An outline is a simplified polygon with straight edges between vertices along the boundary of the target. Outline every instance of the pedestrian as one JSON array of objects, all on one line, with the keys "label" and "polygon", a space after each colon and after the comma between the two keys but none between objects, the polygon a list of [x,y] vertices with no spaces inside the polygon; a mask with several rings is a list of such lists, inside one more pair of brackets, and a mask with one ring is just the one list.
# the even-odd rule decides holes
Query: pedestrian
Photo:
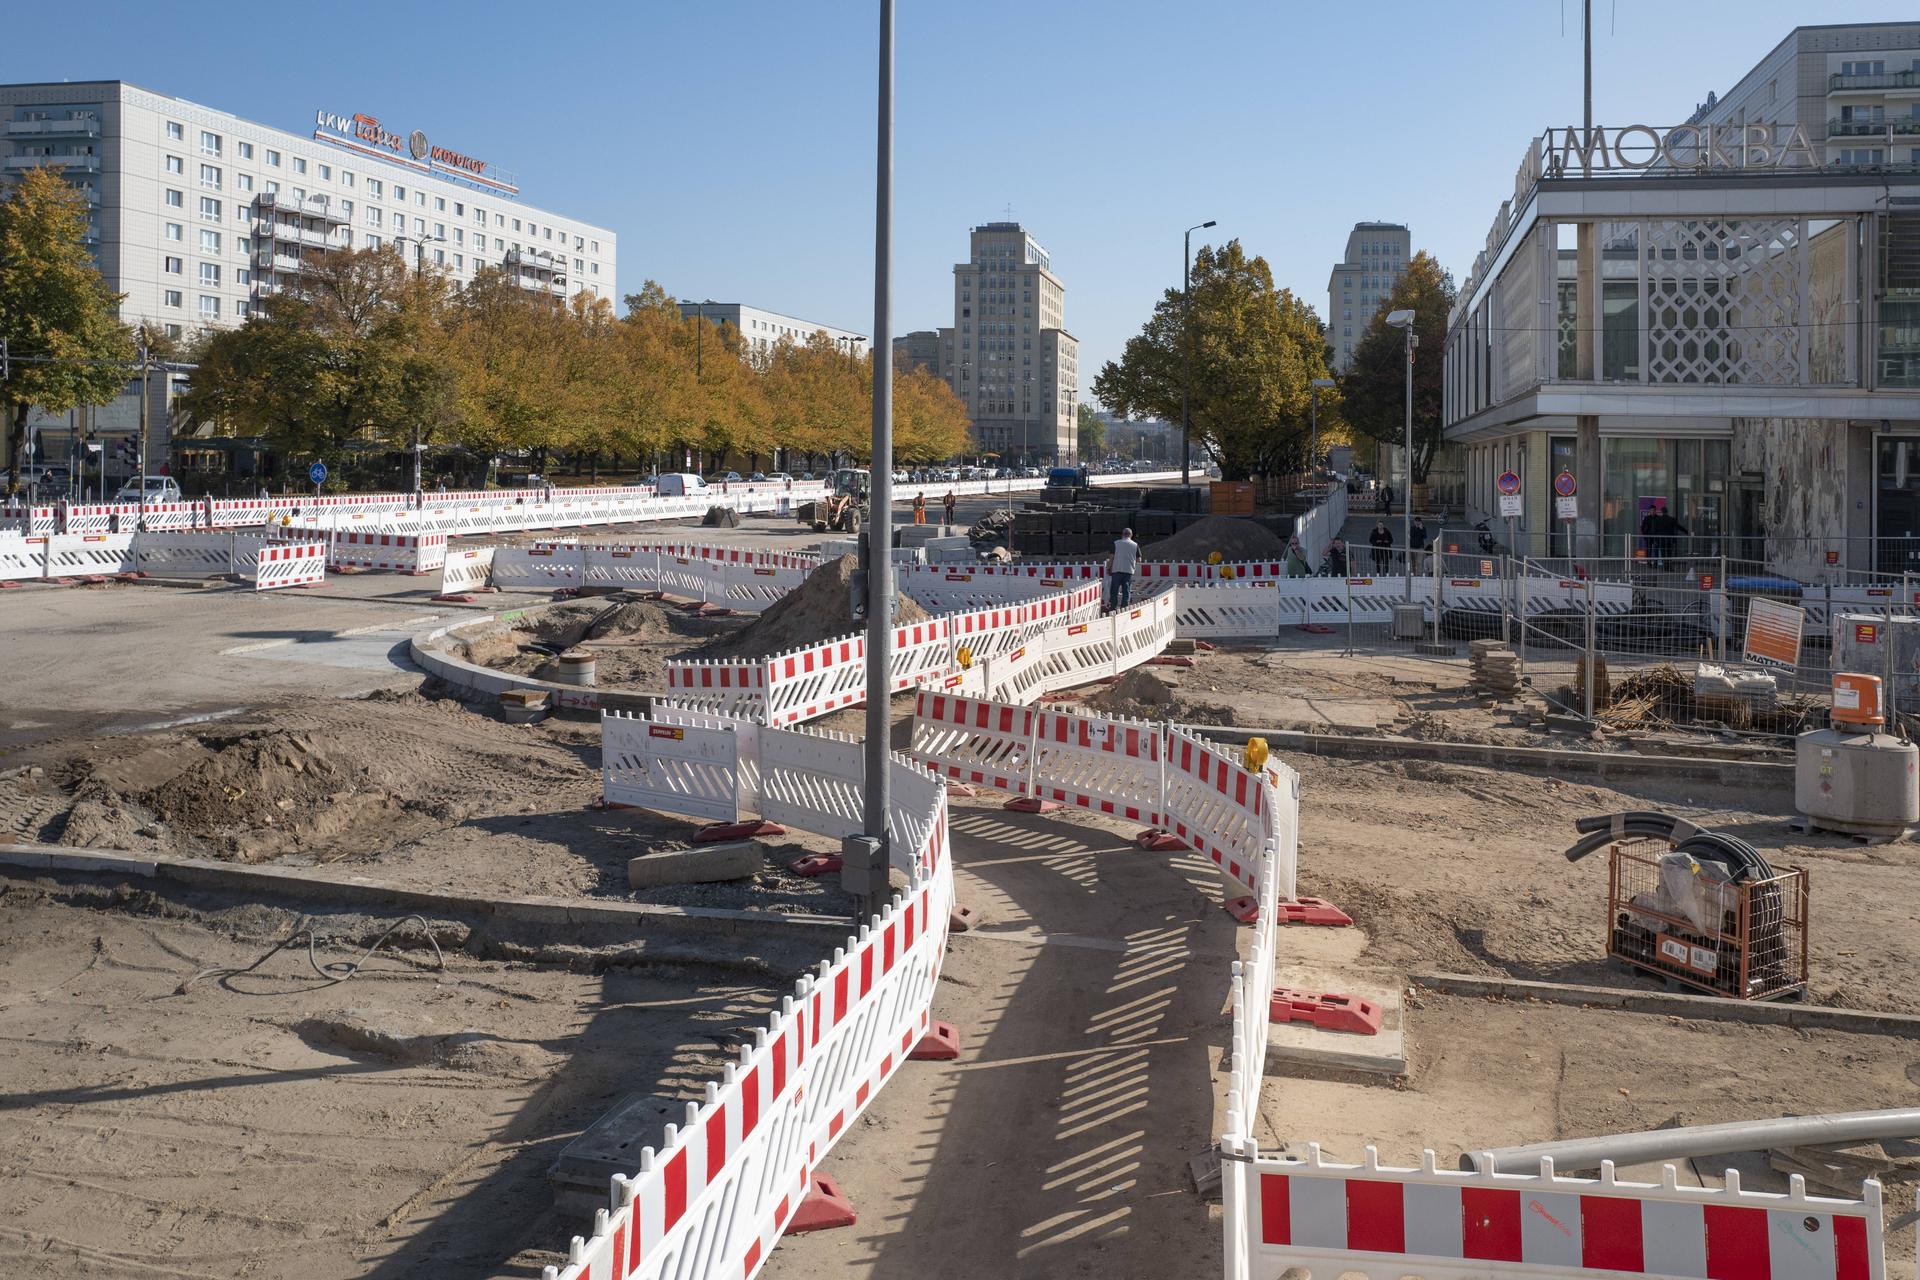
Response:
[{"label": "pedestrian", "polygon": [[1323,572],[1328,576],[1345,578],[1348,572],[1348,562],[1346,548],[1342,539],[1336,537],[1330,541],[1323,565]]},{"label": "pedestrian", "polygon": [[1139,548],[1132,536],[1132,528],[1125,528],[1114,544],[1108,567],[1110,580],[1108,604],[1108,612],[1130,605],[1131,580],[1137,567]]},{"label": "pedestrian", "polygon": [[945,515],[945,523],[951,527],[955,522],[955,511],[957,500],[955,493],[950,488],[942,499]]},{"label": "pedestrian", "polygon": [[1416,515],[1411,522],[1409,536],[1409,550],[1415,552],[1425,551],[1427,544],[1428,533],[1423,520]]},{"label": "pedestrian", "polygon": [[1305,550],[1297,535],[1290,537],[1285,558],[1285,576],[1291,578],[1304,578],[1312,575],[1312,570]]},{"label": "pedestrian", "polygon": [[913,514],[913,524],[918,525],[925,525],[925,495],[923,490],[915,493],[912,506]]},{"label": "pedestrian", "polygon": [[1369,535],[1369,542],[1372,549],[1370,553],[1375,575],[1380,576],[1386,573],[1394,538],[1384,520],[1377,520]]},{"label": "pedestrian", "polygon": [[1383,484],[1380,491],[1379,500],[1379,509],[1383,512],[1390,512],[1392,507],[1393,491],[1390,484]]}]

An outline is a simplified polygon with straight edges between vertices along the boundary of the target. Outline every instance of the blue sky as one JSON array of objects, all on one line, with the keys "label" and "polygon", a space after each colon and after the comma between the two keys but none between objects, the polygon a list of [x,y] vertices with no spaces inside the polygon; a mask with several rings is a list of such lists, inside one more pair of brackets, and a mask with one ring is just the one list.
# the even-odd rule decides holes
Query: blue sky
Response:
[{"label": "blue sky", "polygon": [[[1354,220],[1399,220],[1458,277],[1466,273],[1531,134],[1580,119],[1579,0],[1384,0],[1353,30],[1348,5],[1290,0],[899,0],[894,332],[951,322],[951,265],[965,254],[968,227],[1012,213],[1045,243],[1067,288],[1066,325],[1081,340],[1082,391],[1143,321],[1159,291],[1178,282],[1181,230],[1209,218],[1272,263],[1276,278],[1324,310],[1326,276]],[[621,291],[655,278],[676,296],[742,301],[871,332],[875,6],[870,0],[572,0],[559,4],[133,4],[91,0],[84,25],[58,4],[13,4],[0,43],[0,82],[118,77],[290,130],[310,132],[315,109],[367,113],[518,173],[525,201],[607,225],[618,233]],[[1595,121],[1676,124],[1711,90],[1723,92],[1813,9],[1781,0],[1595,0]],[[1913,6],[1854,0],[1848,21],[1912,19]]]}]

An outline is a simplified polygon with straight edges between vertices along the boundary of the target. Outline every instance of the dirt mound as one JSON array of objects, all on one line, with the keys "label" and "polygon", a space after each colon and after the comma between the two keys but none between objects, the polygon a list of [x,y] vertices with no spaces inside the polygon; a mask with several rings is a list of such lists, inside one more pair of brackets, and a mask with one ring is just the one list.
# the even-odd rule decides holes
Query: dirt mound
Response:
[{"label": "dirt mound", "polygon": [[613,605],[592,620],[584,630],[582,639],[618,639],[648,642],[675,638],[677,633],[665,609],[660,603],[651,601],[631,601]]},{"label": "dirt mound", "polygon": [[1137,667],[1122,676],[1111,685],[1086,699],[1088,707],[1111,714],[1148,719],[1163,719],[1176,704],[1176,688],[1144,667]]},{"label": "dirt mound", "polygon": [[1141,559],[1153,561],[1205,561],[1215,551],[1226,561],[1279,560],[1286,555],[1286,539],[1248,518],[1216,515],[1206,517],[1143,549]]},{"label": "dirt mound", "polygon": [[[759,657],[824,642],[860,629],[849,613],[849,585],[858,561],[849,554],[820,565],[799,587],[789,592],[748,625],[695,651],[691,656],[706,659]],[[895,622],[903,624],[928,618],[928,613],[911,598],[901,593],[897,599]]]}]

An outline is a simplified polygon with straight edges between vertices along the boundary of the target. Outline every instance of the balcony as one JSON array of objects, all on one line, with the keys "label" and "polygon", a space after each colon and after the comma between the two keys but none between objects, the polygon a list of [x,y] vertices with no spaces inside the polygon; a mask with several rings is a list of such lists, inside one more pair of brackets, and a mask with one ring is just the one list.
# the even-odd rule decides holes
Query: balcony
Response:
[{"label": "balcony", "polygon": [[71,118],[56,120],[19,120],[7,122],[5,131],[8,136],[73,136],[95,138],[101,136],[101,122],[96,118]]},{"label": "balcony", "polygon": [[256,221],[255,235],[260,238],[272,239],[282,243],[303,245],[323,250],[328,250],[342,247],[341,241],[336,240],[332,231],[302,226],[294,226],[279,222]]},{"label": "balcony", "polygon": [[1920,118],[1908,117],[1894,117],[1875,120],[1845,120],[1831,117],[1827,122],[1828,137],[1881,137],[1907,135],[1920,135]]},{"label": "balcony", "polygon": [[70,172],[99,173],[101,168],[100,156],[94,155],[15,155],[7,158],[5,162],[7,170],[16,171],[53,167],[60,167]]},{"label": "balcony", "polygon": [[297,200],[284,192],[259,193],[254,199],[253,205],[257,215],[264,218],[276,212],[293,213],[302,217],[321,219],[334,226],[346,226],[351,220],[335,206],[317,199]]},{"label": "balcony", "polygon": [[1876,74],[1856,74],[1834,73],[1829,76],[1829,92],[1883,91],[1888,90],[1920,90],[1920,72],[1910,71]]}]

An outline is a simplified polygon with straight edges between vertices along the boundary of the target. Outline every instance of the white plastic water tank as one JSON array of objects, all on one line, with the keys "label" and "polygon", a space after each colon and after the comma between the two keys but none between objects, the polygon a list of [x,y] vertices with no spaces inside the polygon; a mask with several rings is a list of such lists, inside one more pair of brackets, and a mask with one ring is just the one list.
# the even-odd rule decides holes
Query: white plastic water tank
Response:
[{"label": "white plastic water tank", "polygon": [[1795,807],[1817,827],[1856,834],[1897,836],[1920,822],[1920,750],[1912,743],[1878,732],[1857,732],[1831,728],[1806,732],[1796,740]]}]

